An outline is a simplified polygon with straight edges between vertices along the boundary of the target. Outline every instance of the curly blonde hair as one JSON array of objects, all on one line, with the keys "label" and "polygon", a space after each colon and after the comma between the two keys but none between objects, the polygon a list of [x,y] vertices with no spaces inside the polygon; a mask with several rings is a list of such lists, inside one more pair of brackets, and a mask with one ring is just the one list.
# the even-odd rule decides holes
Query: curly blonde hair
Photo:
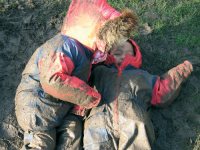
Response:
[{"label": "curly blonde hair", "polygon": [[114,19],[107,21],[100,29],[98,34],[97,35],[99,39],[105,42],[106,46],[106,51],[109,51],[113,46],[121,43],[129,39],[131,35],[131,32],[135,30],[138,24],[138,18],[136,14],[136,13],[129,9],[125,9],[124,11],[123,9],[121,16],[118,17]]}]

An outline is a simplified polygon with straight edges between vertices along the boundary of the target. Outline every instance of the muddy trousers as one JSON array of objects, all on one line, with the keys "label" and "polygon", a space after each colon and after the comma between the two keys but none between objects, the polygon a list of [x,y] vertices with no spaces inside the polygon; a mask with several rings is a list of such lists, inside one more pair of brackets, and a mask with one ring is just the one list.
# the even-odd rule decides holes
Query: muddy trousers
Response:
[{"label": "muddy trousers", "polygon": [[25,132],[24,137],[24,145],[22,149],[23,150],[31,149],[54,150],[78,150],[82,149],[82,136],[83,138],[82,131],[82,125],[81,127],[82,122],[81,119],[77,118],[78,117],[72,114],[70,114],[64,119],[62,125],[58,127],[59,128],[53,130],[41,131]]},{"label": "muddy trousers", "polygon": [[151,148],[148,137],[147,136],[145,127],[143,123],[132,120],[131,119],[123,120],[123,123],[119,124],[117,125],[119,126],[114,126],[114,125],[109,116],[109,115],[104,112],[99,113],[91,116],[87,119],[85,120],[84,131],[83,145],[85,150],[138,150],[150,150]]},{"label": "muddy trousers", "polygon": [[82,144],[83,132],[83,121],[82,117],[77,116],[72,114],[69,114],[64,120],[62,124],[57,130],[57,137],[56,150],[81,150],[82,148],[83,142]]},{"label": "muddy trousers", "polygon": [[82,118],[79,117],[73,114],[69,113],[70,109],[74,106],[70,103],[65,102],[52,98],[42,97],[38,96],[38,91],[33,92],[33,91],[23,91],[16,94],[15,104],[16,114],[17,120],[19,124],[24,131],[24,143],[23,150],[31,149],[36,150],[34,149],[41,150],[63,150],[67,149],[78,150],[82,148]]}]

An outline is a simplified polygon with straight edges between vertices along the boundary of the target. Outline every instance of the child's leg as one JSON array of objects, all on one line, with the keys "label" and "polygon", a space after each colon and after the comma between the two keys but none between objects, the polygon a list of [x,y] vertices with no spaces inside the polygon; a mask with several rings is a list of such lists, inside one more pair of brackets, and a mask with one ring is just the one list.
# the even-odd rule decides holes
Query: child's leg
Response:
[{"label": "child's leg", "polygon": [[[132,119],[128,119],[127,121],[123,123],[120,127],[120,134],[119,145],[118,149],[120,150],[129,149],[142,149],[149,150],[151,149],[151,145],[154,139],[154,132],[150,130],[148,134],[147,128],[143,122],[131,120]],[[152,135],[149,135],[150,134]]]},{"label": "child's leg", "polygon": [[40,93],[39,89],[37,90],[33,89],[35,90],[22,90],[17,92],[15,102],[16,115],[18,122],[21,127],[25,132],[24,141],[26,145],[30,148],[34,149],[34,148],[38,149],[49,150],[54,149],[55,145],[55,128],[60,125],[61,122],[64,117],[72,106],[72,104],[61,101]]},{"label": "child's leg", "polygon": [[84,147],[85,150],[111,150],[116,149],[116,144],[114,144],[114,142],[115,140],[113,135],[108,131],[106,127],[107,125],[107,121],[111,120],[110,119],[109,116],[105,116],[104,112],[100,112],[96,114],[91,116],[87,119],[85,120],[84,129],[84,137],[83,141]]},{"label": "child's leg", "polygon": [[69,113],[63,120],[62,124],[61,124],[57,130],[57,144],[56,149],[59,150],[66,150],[70,149],[75,150],[79,150],[83,149],[82,145],[83,133],[83,118],[79,116]]}]

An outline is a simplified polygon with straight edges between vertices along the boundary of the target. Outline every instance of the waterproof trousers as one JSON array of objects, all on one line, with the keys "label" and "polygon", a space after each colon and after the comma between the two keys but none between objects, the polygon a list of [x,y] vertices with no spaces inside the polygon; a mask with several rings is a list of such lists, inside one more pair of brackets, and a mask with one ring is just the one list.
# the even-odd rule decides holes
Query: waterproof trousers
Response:
[{"label": "waterproof trousers", "polygon": [[135,121],[130,119],[126,119],[121,117],[121,119],[124,119],[122,124],[115,124],[106,112],[100,112],[96,114],[91,116],[87,119],[86,119],[84,127],[84,138],[83,142],[84,148],[86,150],[135,150],[149,150],[152,148],[151,147],[144,123],[143,123],[139,121]]},{"label": "waterproof trousers", "polygon": [[45,95],[41,96],[39,89],[37,90],[26,90],[17,92],[15,101],[16,103],[15,110],[16,108],[16,116],[19,124],[24,131],[24,145],[22,149],[43,150],[63,150],[67,149],[68,150],[72,149],[73,150],[77,150],[82,149],[82,118],[73,114],[69,112],[73,105],[73,104],[58,100],[50,96]]}]

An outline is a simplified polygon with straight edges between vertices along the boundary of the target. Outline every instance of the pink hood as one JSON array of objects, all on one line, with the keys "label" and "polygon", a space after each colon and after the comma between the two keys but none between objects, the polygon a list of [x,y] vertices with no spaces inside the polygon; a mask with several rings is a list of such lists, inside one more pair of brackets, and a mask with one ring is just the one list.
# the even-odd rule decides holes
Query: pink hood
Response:
[{"label": "pink hood", "polygon": [[120,13],[108,4],[106,0],[72,0],[71,4],[70,4],[68,12],[64,20],[63,25],[61,31],[62,34],[74,38],[89,48],[94,50],[95,46],[96,37],[100,27],[107,21],[111,19],[113,19],[121,15],[120,14]]}]

